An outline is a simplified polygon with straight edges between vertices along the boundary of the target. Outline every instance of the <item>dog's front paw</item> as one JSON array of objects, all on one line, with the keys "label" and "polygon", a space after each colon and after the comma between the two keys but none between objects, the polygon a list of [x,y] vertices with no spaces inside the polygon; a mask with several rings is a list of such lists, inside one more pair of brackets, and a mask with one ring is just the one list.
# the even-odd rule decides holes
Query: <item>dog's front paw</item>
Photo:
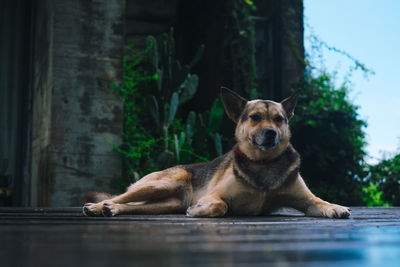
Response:
[{"label": "dog's front paw", "polygon": [[102,214],[101,210],[103,205],[99,203],[85,203],[83,207],[83,214],[86,216],[101,216]]},{"label": "dog's front paw", "polygon": [[221,217],[225,215],[227,211],[227,205],[223,202],[219,202],[221,203],[209,203],[199,204],[192,206],[187,209],[186,214],[189,217]]},{"label": "dog's front paw", "polygon": [[103,216],[107,217],[111,217],[116,215],[120,213],[119,204],[117,204],[110,202],[106,202],[103,204],[102,211]]},{"label": "dog's front paw", "polygon": [[199,216],[199,212],[198,212],[200,207],[199,206],[201,205],[198,205],[194,206],[190,206],[186,211],[186,216],[191,217],[195,217]]},{"label": "dog's front paw", "polygon": [[322,217],[333,218],[337,218],[344,219],[349,217],[350,215],[351,210],[350,208],[334,204],[328,203],[323,203],[325,204],[321,204],[314,206],[310,207],[307,212],[308,217],[309,216]]}]

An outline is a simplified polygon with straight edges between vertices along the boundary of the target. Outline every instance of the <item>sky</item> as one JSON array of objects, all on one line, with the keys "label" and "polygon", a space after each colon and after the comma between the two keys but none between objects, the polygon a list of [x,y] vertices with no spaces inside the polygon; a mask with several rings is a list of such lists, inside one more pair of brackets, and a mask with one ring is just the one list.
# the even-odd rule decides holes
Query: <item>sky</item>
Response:
[{"label": "sky", "polygon": [[[376,163],[381,159],[399,152],[400,148],[400,0],[304,0],[305,38],[305,49],[309,51],[310,43],[307,39],[311,32],[316,35],[330,46],[343,50],[375,72],[375,74],[366,79],[363,73],[359,71],[353,73],[351,80],[350,100],[359,107],[360,118],[366,120],[368,125],[365,131],[367,135],[367,162]],[[340,84],[352,61],[337,53],[326,50],[323,53],[326,69],[330,72],[337,72],[337,84]]]}]

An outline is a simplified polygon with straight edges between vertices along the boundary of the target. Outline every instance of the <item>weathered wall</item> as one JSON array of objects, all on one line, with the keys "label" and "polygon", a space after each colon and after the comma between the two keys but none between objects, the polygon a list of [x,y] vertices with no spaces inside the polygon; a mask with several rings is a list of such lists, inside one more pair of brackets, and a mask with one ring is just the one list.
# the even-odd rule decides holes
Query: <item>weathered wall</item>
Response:
[{"label": "weathered wall", "polygon": [[[80,205],[80,198],[88,191],[109,191],[111,179],[120,175],[120,155],[114,151],[108,141],[117,145],[121,143],[122,129],[122,104],[110,90],[111,81],[121,76],[124,39],[124,16],[125,0],[99,1],[76,0],[72,1],[54,0],[45,7],[50,11],[37,19],[45,26],[38,25],[38,29],[42,29],[43,37],[39,31],[35,39],[42,43],[36,49],[38,53],[35,57],[38,64],[35,69],[43,75],[36,78],[33,100],[34,104],[33,145],[31,170],[32,174],[32,197],[31,204],[36,205],[63,206]],[[50,42],[41,41],[42,37]],[[41,58],[42,53],[45,57]]]},{"label": "weathered wall", "polygon": [[50,142],[51,110],[52,78],[53,31],[53,21],[52,0],[39,1],[33,6],[35,35],[34,37],[32,65],[33,69],[32,94],[32,117],[30,125],[31,129],[30,156],[30,200],[26,203],[34,206],[41,205],[46,205],[49,201],[49,189],[51,185],[51,177],[48,176],[49,164],[48,159]]}]

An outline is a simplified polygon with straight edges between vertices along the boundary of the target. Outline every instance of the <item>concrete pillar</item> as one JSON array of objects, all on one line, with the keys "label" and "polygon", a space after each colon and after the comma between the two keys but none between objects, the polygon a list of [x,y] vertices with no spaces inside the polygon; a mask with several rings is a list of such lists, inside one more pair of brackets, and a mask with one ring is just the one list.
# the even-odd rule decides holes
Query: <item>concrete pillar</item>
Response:
[{"label": "concrete pillar", "polygon": [[118,98],[111,92],[110,85],[112,81],[121,77],[124,40],[124,16],[125,0],[94,1],[82,0],[65,1],[61,0],[38,1],[36,16],[36,29],[34,54],[35,74],[34,79],[33,102],[31,182],[31,206],[80,206],[80,198],[89,191],[109,191],[111,180],[121,174],[121,165],[120,156],[108,142],[118,145],[121,143],[122,129],[122,105]]}]

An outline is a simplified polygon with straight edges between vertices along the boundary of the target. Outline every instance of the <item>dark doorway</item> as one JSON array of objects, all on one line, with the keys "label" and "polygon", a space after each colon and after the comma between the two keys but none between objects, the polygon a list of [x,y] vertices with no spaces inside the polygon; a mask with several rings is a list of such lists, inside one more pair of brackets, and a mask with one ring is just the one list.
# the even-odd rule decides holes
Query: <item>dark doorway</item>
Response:
[{"label": "dark doorway", "polygon": [[28,187],[24,178],[24,170],[26,170],[26,163],[27,125],[27,116],[29,93],[30,70],[31,62],[30,58],[31,22],[31,1],[18,0],[10,1],[5,1],[1,0],[0,3],[0,117],[0,206],[21,206],[26,198],[22,193],[24,187],[28,193]]}]

